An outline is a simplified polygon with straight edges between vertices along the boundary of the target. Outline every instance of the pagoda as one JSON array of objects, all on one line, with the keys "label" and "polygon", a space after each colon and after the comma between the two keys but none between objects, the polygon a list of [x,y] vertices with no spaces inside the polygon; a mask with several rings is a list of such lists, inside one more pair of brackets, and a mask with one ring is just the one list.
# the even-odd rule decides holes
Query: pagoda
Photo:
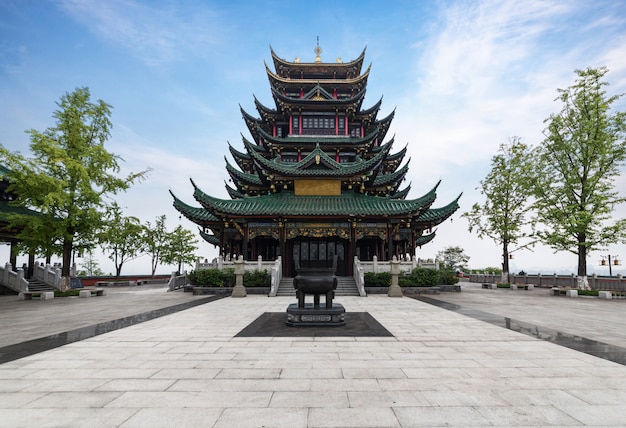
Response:
[{"label": "pagoda", "polygon": [[241,111],[250,136],[242,138],[243,150],[229,145],[233,161],[225,160],[231,184],[225,186],[231,199],[220,199],[207,194],[192,179],[193,195],[200,206],[190,206],[173,195],[175,208],[188,219],[200,226],[200,236],[220,248],[220,255],[243,255],[245,259],[275,260],[277,256],[282,256],[283,276],[295,275],[294,260],[312,267],[325,267],[337,256],[337,275],[352,275],[354,257],[364,260],[390,260],[395,255],[414,255],[417,248],[431,241],[435,235],[433,228],[451,216],[458,208],[458,198],[441,208],[432,208],[439,183],[418,199],[407,199],[410,187],[401,187],[408,170],[408,161],[404,162],[407,146],[393,153],[394,138],[385,139],[395,112],[378,119],[382,98],[368,109],[362,107],[371,66],[362,72],[365,50],[353,61],[323,62],[318,43],[314,62],[288,61],[280,59],[270,46],[274,69],[265,66],[275,107],[267,107],[254,98],[257,116]]}]

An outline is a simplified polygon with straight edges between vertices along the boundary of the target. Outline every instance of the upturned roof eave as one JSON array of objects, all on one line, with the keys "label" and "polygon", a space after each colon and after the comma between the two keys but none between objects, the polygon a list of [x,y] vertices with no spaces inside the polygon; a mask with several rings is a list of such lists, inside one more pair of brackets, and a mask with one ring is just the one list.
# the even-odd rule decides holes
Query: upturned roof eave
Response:
[{"label": "upturned roof eave", "polygon": [[[296,67],[302,66],[306,67],[315,66],[319,66],[320,63],[298,62],[294,62],[288,61],[279,57],[270,45],[270,50],[274,65],[276,71],[281,67],[279,66]],[[365,47],[359,56],[355,59],[347,62],[335,63],[322,63],[327,66],[331,66],[339,68],[345,68],[356,67],[357,74],[360,73],[365,56],[366,51],[367,47]]]}]

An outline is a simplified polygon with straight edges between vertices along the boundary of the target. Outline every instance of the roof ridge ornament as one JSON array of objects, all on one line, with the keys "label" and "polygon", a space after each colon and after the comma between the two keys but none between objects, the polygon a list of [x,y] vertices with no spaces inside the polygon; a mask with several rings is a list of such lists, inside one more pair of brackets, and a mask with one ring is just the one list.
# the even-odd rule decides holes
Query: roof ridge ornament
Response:
[{"label": "roof ridge ornament", "polygon": [[320,63],[322,62],[321,57],[322,49],[319,45],[319,36],[317,36],[317,45],[314,50],[314,52],[316,55],[315,59],[315,63]]}]

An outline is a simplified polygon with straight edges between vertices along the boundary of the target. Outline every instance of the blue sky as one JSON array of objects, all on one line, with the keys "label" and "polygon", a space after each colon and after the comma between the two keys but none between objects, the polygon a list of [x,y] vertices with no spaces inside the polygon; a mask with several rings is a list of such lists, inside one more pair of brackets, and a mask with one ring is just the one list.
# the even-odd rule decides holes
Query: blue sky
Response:
[{"label": "blue sky", "polygon": [[[440,226],[436,240],[419,250],[418,257],[431,257],[447,246],[460,245],[470,257],[471,267],[500,266],[500,248],[467,232],[467,222],[458,216],[481,198],[475,189],[488,172],[498,145],[517,135],[530,146],[541,143],[544,118],[560,110],[556,90],[573,84],[577,68],[608,66],[609,94],[626,93],[626,1],[367,1],[351,2],[211,1],[65,0],[53,1],[5,0],[0,3],[0,145],[29,154],[27,129],[43,130],[53,125],[52,114],[61,95],[78,87],[89,86],[93,100],[101,99],[112,105],[113,132],[106,148],[124,159],[123,171],[154,170],[147,180],[115,198],[127,213],[148,222],[165,213],[171,229],[178,224],[195,231],[195,225],[180,217],[173,208],[168,189],[187,202],[193,202],[190,177],[207,193],[227,198],[223,182],[228,179],[224,157],[229,157],[228,142],[242,150],[241,134],[248,135],[238,107],[255,114],[254,95],[266,106],[273,106],[264,66],[271,65],[270,45],[283,59],[312,61],[318,35],[324,61],[353,60],[367,47],[365,65],[372,65],[364,108],[383,98],[380,118],[396,110],[389,136],[395,135],[395,152],[407,144],[411,162],[407,180],[412,186],[410,198],[420,197],[441,179],[436,206],[445,205],[462,192],[461,208],[453,218]],[[513,254],[512,271],[575,272],[577,257],[538,246],[534,251],[521,250]],[[617,245],[588,258],[589,273],[608,274],[607,268],[598,267],[601,253],[626,257],[626,245]],[[123,274],[148,272],[149,258],[141,258],[125,266]],[[217,253],[211,245],[202,244],[198,254],[212,259]],[[107,259],[99,255],[100,266],[108,272],[114,270]],[[625,174],[615,182],[622,194],[626,191]],[[626,217],[626,207],[620,206],[616,216]],[[615,107],[626,109],[625,100]]]}]

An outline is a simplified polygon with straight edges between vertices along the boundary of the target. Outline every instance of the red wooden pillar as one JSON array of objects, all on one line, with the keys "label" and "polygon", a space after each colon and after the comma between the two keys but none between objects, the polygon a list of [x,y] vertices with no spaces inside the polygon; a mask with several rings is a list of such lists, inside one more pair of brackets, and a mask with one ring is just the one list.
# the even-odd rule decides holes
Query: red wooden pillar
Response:
[{"label": "red wooden pillar", "polygon": [[289,117],[289,135],[292,135],[293,131],[293,117],[291,114]]}]

